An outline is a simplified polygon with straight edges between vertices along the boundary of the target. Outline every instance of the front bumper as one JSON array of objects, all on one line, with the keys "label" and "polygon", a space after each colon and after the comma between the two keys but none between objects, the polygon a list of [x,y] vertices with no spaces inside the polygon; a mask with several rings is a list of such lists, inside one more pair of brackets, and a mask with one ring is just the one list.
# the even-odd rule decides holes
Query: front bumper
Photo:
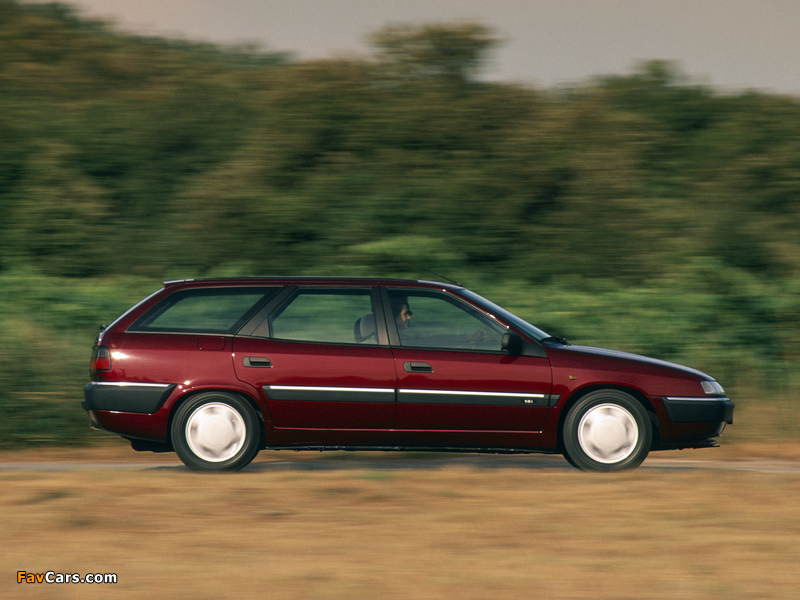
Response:
[{"label": "front bumper", "polygon": [[733,421],[734,404],[728,397],[662,397],[663,403],[671,422],[678,423],[723,422],[731,425]]}]

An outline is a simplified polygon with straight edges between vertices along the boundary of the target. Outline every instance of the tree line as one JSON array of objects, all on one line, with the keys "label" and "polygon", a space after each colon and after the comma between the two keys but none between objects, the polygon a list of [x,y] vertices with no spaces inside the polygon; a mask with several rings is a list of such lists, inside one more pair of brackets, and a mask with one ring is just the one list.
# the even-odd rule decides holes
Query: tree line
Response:
[{"label": "tree line", "polygon": [[374,34],[375,56],[341,61],[294,62],[288,56],[120,35],[100,24],[79,19],[64,5],[24,6],[6,1],[0,5],[0,198],[2,202],[2,264],[29,264],[51,275],[83,277],[135,270],[158,276],[178,271],[200,275],[225,266],[260,272],[288,272],[341,265],[379,269],[389,261],[424,262],[428,267],[483,272],[541,282],[563,273],[637,281],[658,277],[689,256],[712,256],[725,266],[781,277],[797,275],[800,201],[800,108],[795,99],[750,92],[727,96],[693,82],[669,62],[648,62],[631,74],[594,79],[565,89],[537,90],[514,85],[481,82],[476,73],[497,40],[486,27],[475,25],[390,27]]}]

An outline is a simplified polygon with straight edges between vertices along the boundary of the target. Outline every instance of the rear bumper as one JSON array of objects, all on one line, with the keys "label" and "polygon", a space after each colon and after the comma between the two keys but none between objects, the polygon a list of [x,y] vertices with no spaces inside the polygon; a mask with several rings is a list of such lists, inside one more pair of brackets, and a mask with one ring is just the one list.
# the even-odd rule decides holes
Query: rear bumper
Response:
[{"label": "rear bumper", "polygon": [[677,423],[723,422],[731,425],[733,421],[734,404],[728,397],[662,397],[663,404],[671,421]]},{"label": "rear bumper", "polygon": [[152,414],[158,411],[175,388],[175,384],[154,383],[119,382],[93,382],[84,387],[84,400],[81,405],[87,411],[106,411],[147,414]]}]

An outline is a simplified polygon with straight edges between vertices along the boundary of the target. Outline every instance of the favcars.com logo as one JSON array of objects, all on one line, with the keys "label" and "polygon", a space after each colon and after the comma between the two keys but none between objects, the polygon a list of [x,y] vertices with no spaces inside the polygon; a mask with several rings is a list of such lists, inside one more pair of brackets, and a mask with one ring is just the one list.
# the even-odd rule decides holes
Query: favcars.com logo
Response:
[{"label": "favcars.com logo", "polygon": [[73,583],[100,584],[117,583],[117,573],[89,573],[83,576],[76,573],[57,573],[53,571],[48,571],[45,573],[29,573],[25,571],[17,571],[17,583],[24,583],[33,584],[40,583],[54,584]]}]

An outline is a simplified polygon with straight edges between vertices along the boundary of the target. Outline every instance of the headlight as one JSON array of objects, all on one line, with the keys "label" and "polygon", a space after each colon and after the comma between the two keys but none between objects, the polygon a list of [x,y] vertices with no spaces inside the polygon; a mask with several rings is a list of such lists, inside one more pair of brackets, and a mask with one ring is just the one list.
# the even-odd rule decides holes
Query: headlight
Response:
[{"label": "headlight", "polygon": [[707,395],[717,395],[724,396],[725,392],[722,386],[715,380],[709,381],[702,381],[701,384],[704,391]]}]

